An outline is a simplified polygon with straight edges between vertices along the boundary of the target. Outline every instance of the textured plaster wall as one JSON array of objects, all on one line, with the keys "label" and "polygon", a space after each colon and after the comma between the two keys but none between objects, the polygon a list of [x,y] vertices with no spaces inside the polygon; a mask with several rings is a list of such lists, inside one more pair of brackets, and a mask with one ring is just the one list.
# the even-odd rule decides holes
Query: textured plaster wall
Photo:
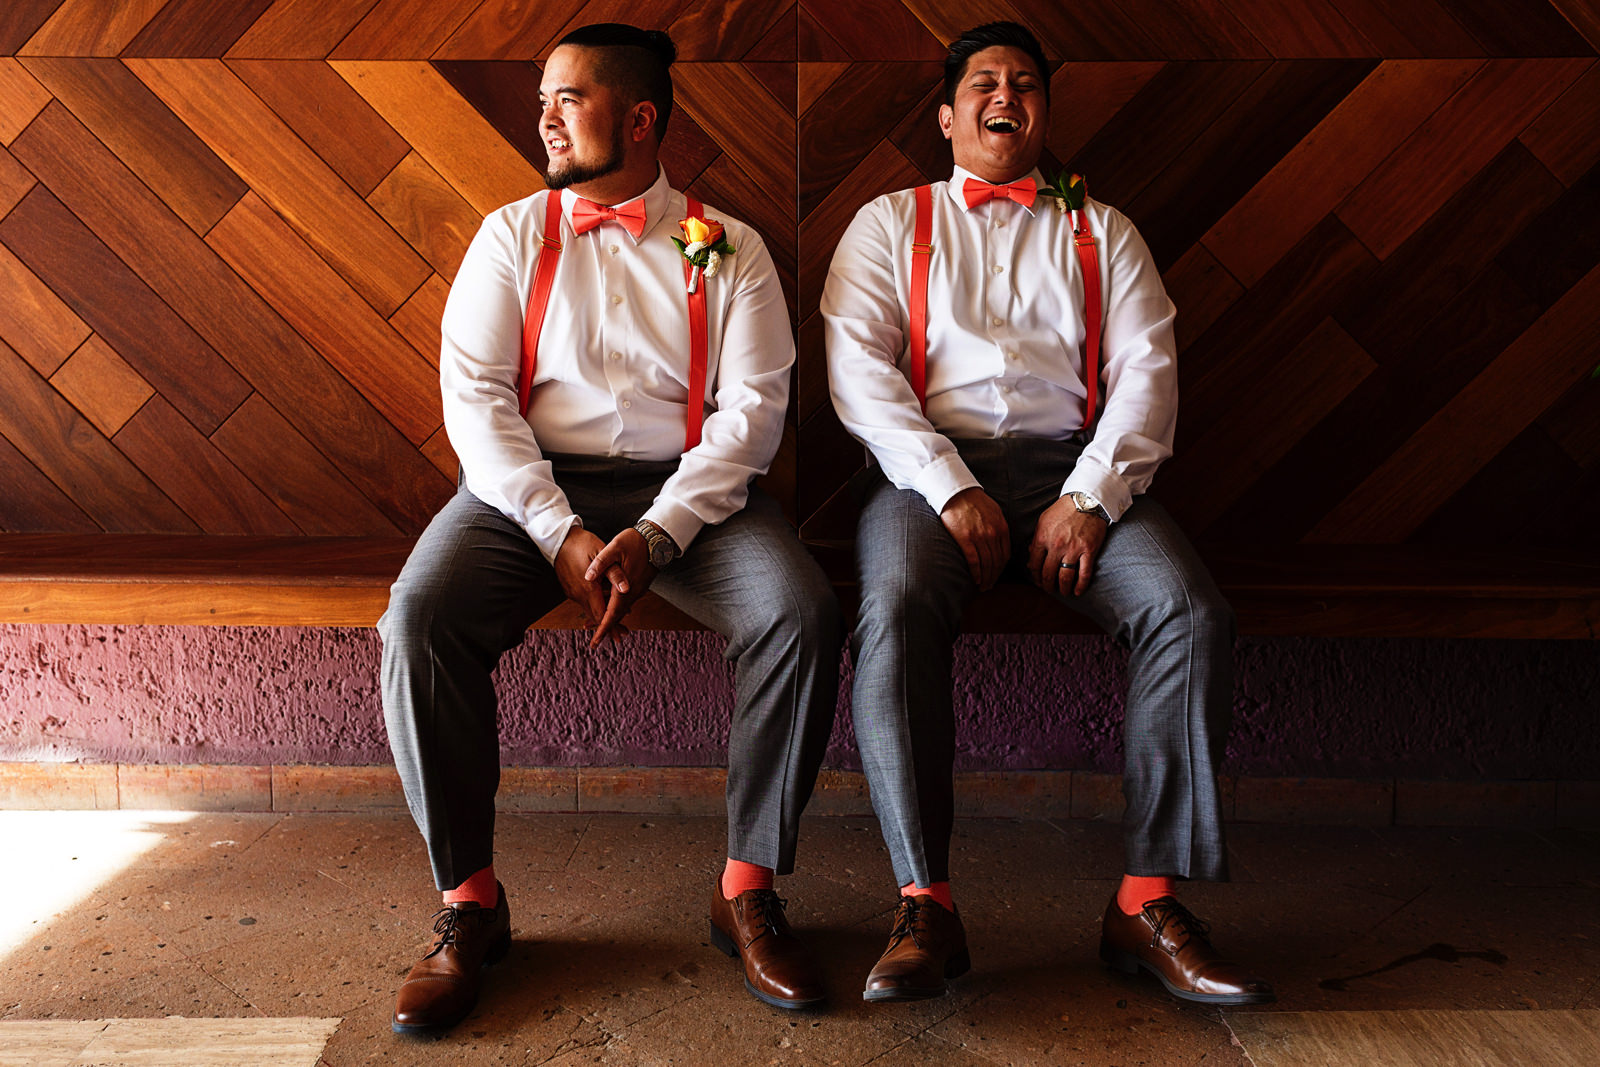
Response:
[{"label": "textured plaster wall", "polygon": [[[0,625],[0,760],[379,764],[389,759],[378,691],[379,641],[371,630]],[[1235,722],[1225,769],[1237,774],[1592,779],[1600,751],[1600,642],[1242,639],[1237,648]],[[702,633],[641,633],[591,654],[577,632],[535,632],[500,664],[504,761],[523,765],[708,765],[722,762],[733,683],[716,636]],[[1107,640],[1093,637],[979,636],[961,640],[956,668],[961,764],[966,769],[1037,768],[1117,770],[1120,766],[1121,691],[1126,655]],[[846,696],[841,697],[829,763],[856,767]]]}]

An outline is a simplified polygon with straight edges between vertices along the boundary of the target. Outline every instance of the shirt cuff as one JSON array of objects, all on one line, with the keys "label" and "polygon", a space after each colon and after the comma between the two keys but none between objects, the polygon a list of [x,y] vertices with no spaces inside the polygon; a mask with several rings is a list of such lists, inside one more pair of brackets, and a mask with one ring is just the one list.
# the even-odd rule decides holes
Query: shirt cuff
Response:
[{"label": "shirt cuff", "polygon": [[956,494],[970,488],[980,487],[981,483],[973,476],[957,452],[953,450],[947,454],[936,459],[921,471],[914,480],[912,487],[923,496],[936,513],[941,512],[946,503]]},{"label": "shirt cuff", "polygon": [[658,498],[641,518],[650,521],[667,533],[677,545],[681,553],[686,551],[705,524],[701,519],[685,506],[672,500]]},{"label": "shirt cuff", "polygon": [[549,563],[553,565],[559,550],[572,529],[583,525],[580,516],[566,509],[559,511],[552,509],[539,515],[534,523],[524,528]]},{"label": "shirt cuff", "polygon": [[1074,492],[1083,492],[1095,498],[1106,510],[1113,522],[1117,522],[1132,504],[1132,495],[1123,479],[1110,469],[1091,459],[1082,456],[1063,485],[1061,496]]}]

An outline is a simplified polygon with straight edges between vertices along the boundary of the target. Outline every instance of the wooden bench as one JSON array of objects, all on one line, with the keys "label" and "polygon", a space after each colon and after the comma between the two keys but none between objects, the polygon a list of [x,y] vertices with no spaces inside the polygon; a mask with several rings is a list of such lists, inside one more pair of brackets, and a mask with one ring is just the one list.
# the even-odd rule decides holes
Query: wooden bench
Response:
[{"label": "wooden bench", "polygon": [[[415,541],[408,537],[366,538],[95,534],[0,534],[0,623],[292,626],[372,626],[386,606],[389,587]],[[1600,557],[1576,552],[1526,553],[1514,558],[1385,545],[1204,549],[1203,553],[1239,617],[1240,633],[1255,635],[1472,637],[1593,639],[1600,635]],[[974,601],[965,623],[971,633],[1092,633],[1094,629],[1028,586],[1005,584]],[[848,541],[812,539],[809,545],[833,580],[848,611],[855,603]],[[694,629],[696,623],[653,595],[637,605],[629,623],[637,629]],[[535,625],[546,630],[580,628],[576,608],[564,604]]]}]

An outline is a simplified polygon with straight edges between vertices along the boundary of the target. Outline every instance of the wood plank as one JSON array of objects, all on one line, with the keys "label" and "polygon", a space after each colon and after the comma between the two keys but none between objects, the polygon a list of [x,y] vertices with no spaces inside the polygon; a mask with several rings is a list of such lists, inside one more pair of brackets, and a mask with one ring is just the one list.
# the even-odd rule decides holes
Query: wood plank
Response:
[{"label": "wood plank", "polygon": [[752,75],[785,110],[792,115],[798,115],[797,64],[774,62],[748,62],[740,65]]},{"label": "wood plank", "polygon": [[324,62],[310,61],[234,59],[226,65],[306,142],[308,146],[360,195],[367,196],[410,150],[408,143]]},{"label": "wood plank", "polygon": [[939,39],[897,0],[801,0],[800,7],[825,28],[828,35],[844,49],[850,58],[860,61],[881,61],[942,60],[946,50]]},{"label": "wood plank", "polygon": [[1371,60],[1308,60],[1277,62],[1236,99],[1135,196],[1118,205],[1136,220],[1159,268],[1168,267],[1183,253],[1359,84],[1372,69]]},{"label": "wood plank", "polygon": [[21,261],[6,248],[0,246],[0,337],[44,377],[53,374],[90,335],[91,329],[42,281]]},{"label": "wood plank", "polygon": [[4,217],[36,184],[36,179],[15,158],[6,148],[0,146],[0,218]]},{"label": "wood plank", "polygon": [[1407,1010],[1375,1011],[1245,1013],[1229,1016],[1241,1046],[1257,1067],[1277,1067],[1314,1062],[1331,1067],[1348,1067],[1381,1062],[1397,1067],[1422,1067],[1443,1062],[1485,1064],[1527,1062],[1531,1050],[1542,1050],[1538,1057],[1550,1064],[1580,1064],[1600,1058],[1600,1011],[1479,1011]]},{"label": "wood plank", "polygon": [[168,0],[128,0],[110,5],[102,0],[64,0],[51,17],[17,54],[27,56],[113,57],[118,55],[159,12]]},{"label": "wood plank", "polygon": [[483,217],[447,183],[416,153],[412,151],[371,193],[367,200],[389,224],[448,281],[452,281],[468,246],[480,226]]},{"label": "wood plank", "polygon": [[21,48],[36,31],[45,24],[61,0],[11,0],[0,8],[0,55],[11,55]]},{"label": "wood plank", "polygon": [[666,30],[676,16],[694,0],[655,0],[646,7],[636,0],[586,0],[577,6],[569,19],[559,27],[538,54],[538,59],[546,58],[564,36],[584,26],[597,23],[618,22],[633,24],[645,29]]},{"label": "wood plank", "polygon": [[0,342],[0,386],[8,399],[0,408],[0,432],[77,505],[105,530],[129,532],[181,532],[195,530],[194,524],[83,417],[9,347]]},{"label": "wood plank", "polygon": [[1352,192],[1336,210],[1340,220],[1382,260],[1394,251],[1553,100],[1582,75],[1593,61],[1585,59],[1491,60]]},{"label": "wood plank", "polygon": [[1467,81],[1482,64],[1477,61],[1429,61],[1403,60],[1382,63],[1219,220],[1203,238],[1206,247],[1241,281],[1252,285]]},{"label": "wood plank", "polygon": [[796,3],[796,54],[799,62],[819,61],[834,62],[849,62],[853,58],[849,52],[829,34],[822,24],[807,8],[804,3]]},{"label": "wood plank", "polygon": [[378,0],[275,0],[225,54],[233,58],[321,59],[326,57],[373,8]]},{"label": "wood plank", "polygon": [[880,143],[902,120],[906,114],[927,98],[934,85],[942,83],[942,66],[938,64],[855,63],[826,90],[807,113],[807,121],[798,127],[799,219],[805,220],[870,153],[877,151]]},{"label": "wood plank", "polygon": [[219,60],[164,60],[128,59],[130,69],[321,253],[383,316],[391,313],[431,273],[423,261],[280,119]]},{"label": "wood plank", "polygon": [[50,378],[50,384],[105,435],[111,438],[154,394],[154,389],[99,336],[94,334]]},{"label": "wood plank", "polygon": [[396,527],[344,475],[330,468],[320,452],[259,394],[253,394],[211,437],[211,442],[299,528],[310,535],[353,536],[397,533]]},{"label": "wood plank", "polygon": [[[538,127],[542,111],[539,101],[539,86],[543,72],[537,64],[522,62],[483,62],[459,60],[434,60],[432,65],[450,84],[502,137],[543,175],[547,165],[546,151]],[[669,137],[676,124],[669,120]]]},{"label": "wood plank", "polygon": [[[920,175],[916,184],[947,180],[952,173],[953,157],[951,142],[944,137],[937,123],[938,109],[943,100],[942,80],[931,85],[922,99],[906,111],[903,117],[890,133],[888,139],[916,168]],[[1041,170],[1049,166],[1043,157],[1040,162]],[[839,122],[839,116],[833,116],[832,121]]]},{"label": "wood plank", "polygon": [[1600,51],[1600,4],[1593,0],[1550,0],[1551,4],[1588,42],[1592,46]]},{"label": "wood plank", "polygon": [[530,163],[498,134],[472,106],[451,88],[442,75],[425,62],[386,63],[336,61],[333,68],[363,96],[460,195],[482,215],[545,188],[543,179]]},{"label": "wood plank", "polygon": [[[1016,6],[1006,0],[966,0],[956,5],[943,0],[903,0],[903,4],[942,46],[946,47],[970,28],[996,21],[1025,22]],[[1041,44],[1049,53],[1050,45],[1041,37]]]},{"label": "wood plank", "polygon": [[1127,205],[1270,68],[1270,62],[1217,63],[1169,62],[1075,155],[1074,168],[1085,174],[1095,197],[1113,205]]},{"label": "wood plank", "polygon": [[1600,65],[1593,66],[1564,93],[1520,135],[1520,139],[1541,162],[1565,184],[1570,185],[1600,163],[1600,138],[1594,135],[1600,127]]},{"label": "wood plank", "polygon": [[1280,59],[1301,58],[1367,57],[1374,55],[1373,45],[1348,21],[1331,0],[1297,0],[1292,4],[1285,4],[1278,0],[1224,0],[1228,9],[1252,36],[1264,46],[1270,54]]},{"label": "wood plank", "polygon": [[1163,69],[1162,62],[1082,62],[1063,64],[1051,78],[1052,105],[1047,143],[1058,157],[1070,160],[1082,147]]},{"label": "wood plank", "polygon": [[[1332,319],[1325,319],[1304,341],[1232,401],[1236,417],[1216,421],[1211,430],[1164,464],[1159,475],[1160,497],[1191,538],[1197,538],[1252,485],[1377,367],[1371,359]],[[1246,418],[1248,412],[1271,413],[1269,417]]]},{"label": "wood plank", "polygon": [[766,0],[729,0],[720,4],[690,3],[677,14],[667,30],[678,48],[678,62],[696,62],[744,58],[784,16],[792,14],[792,8]]},{"label": "wood plank", "polygon": [[741,57],[747,61],[797,62],[799,55],[797,4],[790,4],[769,28],[767,34]]},{"label": "wood plank", "polygon": [[834,251],[839,241],[861,207],[879,195],[915,186],[924,179],[911,163],[892,143],[881,140],[845,179],[833,185],[831,194],[799,224],[800,274],[799,305],[804,315],[817,308]]},{"label": "wood plank", "polygon": [[438,381],[435,369],[302,241],[261,199],[251,193],[212,230],[206,241],[245,281],[260,294],[389,421],[415,444],[420,444],[443,423]]},{"label": "wood plank", "polygon": [[105,533],[87,537],[69,534],[29,534],[0,538],[0,581],[25,580],[58,583],[116,581],[129,583],[146,582],[171,586],[215,584],[297,586],[327,586],[387,589],[417,543],[414,536],[383,535],[363,537],[246,535],[233,537]]},{"label": "wood plank", "polygon": [[[406,529],[420,529],[453,490],[399,433],[210,249],[169,212],[63,109],[53,104],[17,143],[31,142],[36,167],[82,218],[189,322],[344,472]],[[86,314],[84,318],[133,362],[129,348]],[[156,379],[142,366],[140,371],[155,384]],[[156,382],[169,401],[173,394]],[[0,223],[0,238],[11,220]]]},{"label": "wood plank", "polygon": [[8,440],[0,434],[0,529],[9,532],[66,531],[99,533],[100,527]]},{"label": "wood plank", "polygon": [[851,65],[846,62],[808,62],[797,64],[797,114],[802,120],[814,103]]},{"label": "wood plank", "polygon": [[251,25],[271,4],[271,0],[241,0],[220,4],[210,0],[170,0],[126,47],[121,54],[127,57],[220,57],[248,30]]},{"label": "wood plank", "polygon": [[820,408],[831,404],[826,363],[825,325],[819,310],[813,308],[798,328],[797,355],[794,392],[798,419],[802,423],[811,418]]},{"label": "wood plank", "polygon": [[[1206,60],[1266,58],[1271,54],[1219,0],[1192,0],[1184,4],[1172,4],[1162,0],[1118,0],[1119,5],[1130,19],[1135,21],[1165,57],[1177,60]],[[1160,56],[1139,56],[1130,58],[1160,58]]]},{"label": "wood plank", "polygon": [[767,93],[746,66],[737,63],[702,63],[680,72],[675,85],[676,104],[693,119],[724,149],[732,161],[759,183],[782,189],[789,187],[796,170],[796,121],[793,113]]},{"label": "wood plank", "polygon": [[1600,166],[1596,166],[1535,217],[1531,212],[1521,217],[1529,221],[1495,258],[1543,308],[1552,304],[1585,274],[1600,258]]},{"label": "wood plank", "polygon": [[206,231],[245,193],[247,185],[117,59],[62,59],[36,58],[25,61],[30,71],[198,234]]},{"label": "wood plank", "polygon": [[1442,409],[1306,536],[1309,543],[1392,543],[1406,539],[1471,476],[1593,368],[1593,309],[1600,301],[1600,270],[1598,266]]},{"label": "wood plank", "polygon": [[[0,225],[0,239],[91,329],[103,337],[134,369],[203,430],[214,430],[251,390],[245,380],[107,247],[43,187],[35,189]],[[175,217],[172,225],[189,233]]]},{"label": "wood plank", "polygon": [[1201,245],[1196,244],[1163,274],[1164,287],[1178,310],[1175,329],[1178,352],[1183,353],[1216,322],[1244,292],[1243,286]]},{"label": "wood plank", "polygon": [[80,625],[302,626],[372,627],[388,606],[388,585],[356,588],[256,584],[250,585],[193,583],[0,581],[0,622],[13,623]]},{"label": "wood plank", "polygon": [[31,76],[13,57],[0,57],[0,144],[9,144],[50,101],[52,95]]},{"label": "wood plank", "polygon": [[764,191],[764,184],[745,172],[726,155],[722,155],[687,189],[713,209],[727,212],[752,226],[762,237],[775,264],[790,312],[791,323],[795,320],[797,292],[797,237],[791,208],[767,196]]},{"label": "wood plank", "polygon": [[[1090,0],[1086,3],[1060,4],[1027,4],[1014,20],[1028,25],[1038,35],[1047,57],[1060,57],[1070,61],[1109,61],[1140,62],[1165,60],[1168,55],[1146,31],[1137,17],[1124,12],[1114,0]],[[961,9],[954,7],[952,15]]]},{"label": "wood plank", "polygon": [[1548,3],[1507,3],[1503,0],[1438,0],[1443,8],[1492,55],[1521,57],[1593,55],[1596,49],[1584,39],[1563,16]]},{"label": "wood plank", "polygon": [[1401,5],[1384,0],[1330,0],[1333,4],[1375,47],[1375,54],[1387,58],[1447,58],[1480,57],[1485,55],[1483,47],[1434,0],[1409,0]]},{"label": "wood plank", "polygon": [[442,474],[453,480],[457,477],[459,469],[459,460],[454,452],[445,429],[442,427],[423,444],[421,451]]},{"label": "wood plank", "polygon": [[146,473],[208,534],[245,535],[295,535],[302,531],[229,461],[210,440],[202,435],[170,405],[158,397],[145,404],[113,439],[113,443]]},{"label": "wood plank", "polygon": [[329,54],[332,60],[416,60],[432,56],[449,38],[479,4],[481,0],[380,0]]},{"label": "wood plank", "polygon": [[547,54],[548,48],[577,5],[557,5],[518,0],[486,0],[474,8],[436,49],[416,53],[438,59],[527,61]]},{"label": "wood plank", "polygon": [[450,286],[436,273],[389,319],[391,325],[437,368],[440,359],[441,343],[441,320]]}]

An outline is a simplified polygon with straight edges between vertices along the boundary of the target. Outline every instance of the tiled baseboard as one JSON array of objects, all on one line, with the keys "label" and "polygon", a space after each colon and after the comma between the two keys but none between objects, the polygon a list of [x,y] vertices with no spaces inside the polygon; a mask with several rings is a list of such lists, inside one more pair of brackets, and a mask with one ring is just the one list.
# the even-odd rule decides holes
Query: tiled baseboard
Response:
[{"label": "tiled baseboard", "polygon": [[[273,765],[269,766],[105,764],[0,762],[0,809],[167,809],[250,812],[372,812],[406,808],[399,780],[392,766]],[[1511,781],[1226,777],[1221,782],[1225,816],[1235,822],[1385,826],[1600,827],[1600,781]],[[507,767],[502,770],[498,808],[508,812],[632,812],[662,814],[721,814],[725,771],[706,767]],[[1123,805],[1119,776],[1088,771],[1024,771],[958,772],[956,782],[958,814],[970,816],[1085,819],[1119,819]],[[836,816],[872,814],[866,784],[861,772],[823,770],[807,813]]]}]

